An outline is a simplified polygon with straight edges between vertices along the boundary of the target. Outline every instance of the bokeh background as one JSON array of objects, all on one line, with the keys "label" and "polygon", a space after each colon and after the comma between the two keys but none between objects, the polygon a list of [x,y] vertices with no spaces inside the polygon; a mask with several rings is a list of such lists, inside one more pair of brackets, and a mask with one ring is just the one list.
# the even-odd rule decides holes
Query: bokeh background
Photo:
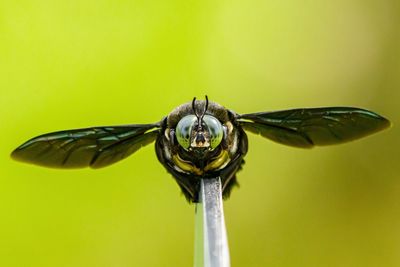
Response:
[{"label": "bokeh background", "polygon": [[101,170],[53,170],[15,162],[9,158],[10,152],[25,140],[39,134],[57,130],[92,126],[156,122],[178,105],[206,94],[213,100],[240,113],[303,107],[346,105],[371,109],[389,118],[395,124],[390,130],[359,141],[343,145],[305,150],[282,146],[249,133],[250,148],[244,169],[238,176],[241,185],[224,204],[233,266],[341,266],[400,266],[400,119],[400,4],[399,0],[271,1],[98,1],[0,0],[0,266],[14,267],[191,266],[193,262],[194,228],[194,206],[187,204],[174,181],[157,161],[152,144],[122,162]]}]

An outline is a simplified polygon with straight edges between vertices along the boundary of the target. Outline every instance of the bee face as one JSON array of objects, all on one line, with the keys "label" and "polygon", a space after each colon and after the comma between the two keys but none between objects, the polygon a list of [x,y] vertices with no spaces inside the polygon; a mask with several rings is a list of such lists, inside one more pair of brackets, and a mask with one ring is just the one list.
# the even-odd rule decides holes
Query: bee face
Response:
[{"label": "bee face", "polygon": [[[208,103],[207,99],[206,101],[198,101],[195,103],[187,103],[180,106],[173,110],[168,116],[166,120],[166,125],[163,137],[163,142],[169,149],[167,154],[179,154],[180,158],[197,163],[202,166],[208,162],[201,163],[197,162],[198,160],[207,161],[214,157],[223,150],[227,150],[229,144],[233,142],[235,138],[235,134],[232,130],[232,124],[229,119],[228,110],[221,106],[213,102]],[[197,111],[202,110],[202,112]]]},{"label": "bee face", "polygon": [[177,125],[175,129],[176,138],[179,144],[183,149],[191,151],[200,149],[201,150],[214,150],[220,145],[224,135],[223,127],[221,123],[218,119],[213,116],[204,114],[204,116],[199,118],[195,115],[187,115],[180,120]]}]

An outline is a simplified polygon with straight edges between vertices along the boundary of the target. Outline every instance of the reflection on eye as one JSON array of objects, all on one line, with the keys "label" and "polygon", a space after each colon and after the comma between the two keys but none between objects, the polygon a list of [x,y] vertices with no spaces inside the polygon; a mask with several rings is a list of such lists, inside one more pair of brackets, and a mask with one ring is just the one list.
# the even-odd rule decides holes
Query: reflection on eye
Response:
[{"label": "reflection on eye", "polygon": [[181,146],[187,150],[190,146],[190,137],[193,126],[197,120],[197,117],[194,115],[188,115],[184,117],[183,117],[178,123],[176,127],[176,135],[178,142]]},{"label": "reflection on eye", "polygon": [[203,120],[207,127],[209,131],[210,137],[210,145],[212,149],[214,149],[221,143],[223,136],[223,128],[219,120],[212,116],[208,115],[204,115]]}]

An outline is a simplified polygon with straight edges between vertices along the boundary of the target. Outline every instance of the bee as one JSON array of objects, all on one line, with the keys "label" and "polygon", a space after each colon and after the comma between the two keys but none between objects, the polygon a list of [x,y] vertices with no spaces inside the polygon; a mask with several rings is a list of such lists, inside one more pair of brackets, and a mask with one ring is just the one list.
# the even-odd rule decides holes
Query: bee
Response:
[{"label": "bee", "polygon": [[237,183],[236,173],[242,169],[248,148],[248,141],[246,130],[281,144],[302,148],[338,144],[361,138],[389,127],[390,123],[387,119],[371,111],[352,107],[338,107],[304,108],[278,111],[253,113],[241,115],[209,100],[206,95],[205,100],[193,100],[177,107],[159,122],[148,124],[138,124],[115,126],[95,127],[53,132],[32,138],[14,150],[11,155],[13,159],[42,166],[65,169],[88,167],[96,169],[108,166],[129,156],[145,145],[155,142],[155,149],[158,160],[174,178],[189,202],[199,202],[200,179],[206,179],[220,177],[223,195],[226,200],[232,189]]}]

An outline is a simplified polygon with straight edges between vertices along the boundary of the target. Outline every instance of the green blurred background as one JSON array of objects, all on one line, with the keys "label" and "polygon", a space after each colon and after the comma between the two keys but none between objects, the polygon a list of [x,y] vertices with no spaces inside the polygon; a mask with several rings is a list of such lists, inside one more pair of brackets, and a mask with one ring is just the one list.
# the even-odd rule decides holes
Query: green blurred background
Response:
[{"label": "green blurred background", "polygon": [[178,105],[206,94],[213,100],[240,113],[303,107],[346,105],[371,109],[389,118],[395,124],[390,130],[359,141],[343,145],[305,150],[282,146],[253,135],[249,135],[250,148],[244,169],[238,176],[241,185],[224,204],[233,266],[378,266],[400,266],[400,133],[398,129],[400,106],[400,6],[399,0],[279,1],[72,1],[28,0],[0,1],[0,266],[13,267],[191,266],[193,261],[194,206],[187,204],[174,181],[158,162],[151,144],[122,162],[101,170],[54,170],[14,162],[9,157],[10,152],[28,138],[51,131],[92,126],[156,122]]}]

